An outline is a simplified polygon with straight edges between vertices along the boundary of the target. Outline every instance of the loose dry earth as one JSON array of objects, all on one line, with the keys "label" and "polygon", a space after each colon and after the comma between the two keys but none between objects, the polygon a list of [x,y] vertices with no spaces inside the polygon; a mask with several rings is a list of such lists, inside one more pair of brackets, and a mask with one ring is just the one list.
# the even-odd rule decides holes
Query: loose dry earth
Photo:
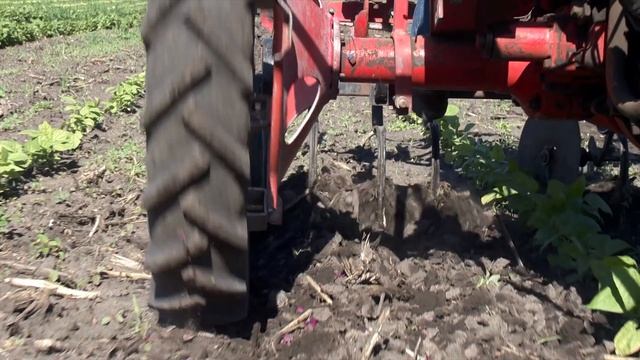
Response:
[{"label": "loose dry earth", "polygon": [[[418,128],[388,133],[387,225],[384,232],[371,232],[375,210],[374,192],[375,148],[371,142],[361,145],[370,130],[367,99],[342,98],[328,106],[321,119],[320,179],[310,195],[285,213],[285,225],[256,236],[252,244],[252,312],[247,322],[199,332],[156,326],[155,314],[146,305],[149,280],[125,278],[121,272],[139,274],[148,237],[140,196],[144,182],[144,136],[138,127],[139,113],[107,117],[103,127],[92,132],[79,151],[66,155],[60,168],[35,171],[20,188],[2,201],[9,223],[0,233],[0,279],[13,277],[41,279],[52,277],[47,269],[56,269],[58,282],[77,289],[99,292],[96,299],[73,299],[38,290],[19,288],[0,282],[0,358],[229,359],[360,359],[371,343],[371,359],[599,359],[609,351],[615,320],[590,312],[582,305],[594,292],[593,284],[569,285],[527,246],[528,233],[509,221],[510,232],[527,266],[515,267],[513,256],[491,213],[478,205],[477,196],[459,176],[444,168],[444,181],[435,198],[429,193],[430,150]],[[108,88],[143,70],[144,54],[136,33],[102,32],[52,39],[0,51],[0,84],[8,93],[0,102],[1,138],[20,138],[20,131],[46,121],[59,125],[64,117],[61,96],[108,99]],[[478,137],[505,136],[494,125],[497,114],[508,120],[515,141],[524,119],[521,113],[504,102],[460,102],[464,121],[479,123]],[[37,258],[31,244],[39,233],[61,240],[66,257]],[[284,187],[296,194],[304,190],[306,158],[302,152]],[[299,328],[280,337],[277,332],[300,315],[307,316]],[[309,285],[307,276],[316,281],[334,304],[330,305]],[[117,262],[118,256],[133,260],[128,267]]]}]

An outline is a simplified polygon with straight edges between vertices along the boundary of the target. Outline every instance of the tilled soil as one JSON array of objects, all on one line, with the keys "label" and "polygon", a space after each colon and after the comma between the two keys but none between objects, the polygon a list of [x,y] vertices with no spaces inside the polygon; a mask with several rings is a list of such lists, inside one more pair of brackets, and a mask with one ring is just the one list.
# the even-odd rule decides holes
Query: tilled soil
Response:
[{"label": "tilled soil", "polygon": [[[140,359],[362,359],[455,359],[599,359],[607,352],[612,333],[605,318],[584,308],[590,287],[576,289],[553,275],[542,276],[534,271],[544,260],[522,252],[527,268],[514,266],[514,258],[491,213],[480,206],[476,195],[460,177],[445,168],[439,190],[433,195],[428,179],[430,171],[429,147],[419,129],[389,133],[385,219],[382,227],[377,220],[375,146],[365,140],[370,130],[367,99],[343,98],[329,105],[321,118],[321,150],[318,181],[311,193],[285,212],[285,224],[253,237],[252,244],[251,315],[243,323],[198,331],[157,326],[154,313],[147,308],[148,279],[129,279],[122,273],[144,274],[138,267],[149,239],[139,197],[145,180],[140,168],[144,135],[137,129],[138,114],[108,117],[104,129],[94,130],[81,150],[65,157],[69,165],[52,174],[36,174],[4,203],[11,220],[0,242],[0,277],[50,279],[49,267],[57,269],[57,281],[77,289],[100,292],[96,299],[76,299],[58,296],[46,291],[18,288],[0,282],[0,358],[15,359],[46,358],[81,359],[89,358]],[[110,57],[103,66],[109,72],[87,71],[86,87],[78,95],[97,96],[130,74],[141,71],[144,59],[140,48],[131,50],[139,57]],[[31,243],[41,232],[62,241],[65,258],[36,258]],[[304,191],[306,158],[303,150],[284,185],[284,191],[296,194]],[[463,112],[482,124],[496,108],[472,103]],[[526,249],[527,232],[514,226],[513,239],[520,250]],[[25,46],[23,50],[46,49],[62,38]],[[15,74],[12,83],[35,81],[28,74]],[[293,330],[282,333],[283,327],[302,316],[300,323]],[[0,51],[0,56],[21,51],[20,47]],[[117,262],[118,256],[134,261],[125,266]],[[325,297],[309,284],[316,281]],[[31,104],[20,96],[14,103]],[[46,74],[55,79],[55,68]],[[90,66],[90,58],[78,66]]]}]

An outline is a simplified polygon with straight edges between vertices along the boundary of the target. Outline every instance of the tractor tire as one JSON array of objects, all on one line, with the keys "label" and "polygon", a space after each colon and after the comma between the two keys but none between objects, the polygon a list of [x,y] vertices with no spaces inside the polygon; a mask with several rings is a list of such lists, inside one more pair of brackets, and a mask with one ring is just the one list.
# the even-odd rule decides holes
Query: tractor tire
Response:
[{"label": "tractor tire", "polygon": [[240,320],[248,313],[248,275],[249,247],[245,202],[250,170],[248,139],[250,131],[250,105],[253,89],[253,60],[254,18],[250,0],[149,0],[146,18],[142,28],[142,34],[147,54],[146,106],[142,122],[146,134],[148,183],[143,196],[144,207],[148,210],[150,241],[145,257],[145,264],[154,277],[150,305],[159,312],[161,322],[181,326],[194,326],[224,324]]}]

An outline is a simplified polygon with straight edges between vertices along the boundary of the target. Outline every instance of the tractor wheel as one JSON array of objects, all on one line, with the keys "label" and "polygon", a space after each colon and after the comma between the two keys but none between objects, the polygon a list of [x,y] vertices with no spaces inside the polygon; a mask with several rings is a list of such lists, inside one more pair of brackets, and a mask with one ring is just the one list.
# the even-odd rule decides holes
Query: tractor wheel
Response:
[{"label": "tractor wheel", "polygon": [[212,325],[232,322],[245,318],[248,308],[248,237],[245,201],[250,169],[248,142],[250,127],[250,104],[253,88],[253,61],[254,21],[250,0],[150,0],[142,32],[147,54],[147,84],[146,107],[142,123],[146,132],[148,181],[143,200],[149,216],[150,243],[146,252],[145,263],[154,276],[150,306],[158,310],[162,322],[183,326],[197,326],[205,322]]},{"label": "tractor wheel", "polygon": [[570,121],[539,119],[529,118],[525,124],[520,139],[518,151],[518,162],[520,167],[543,184],[553,179],[566,183],[571,183],[579,177],[579,169],[582,151],[580,143],[581,139],[579,127],[577,121]]}]

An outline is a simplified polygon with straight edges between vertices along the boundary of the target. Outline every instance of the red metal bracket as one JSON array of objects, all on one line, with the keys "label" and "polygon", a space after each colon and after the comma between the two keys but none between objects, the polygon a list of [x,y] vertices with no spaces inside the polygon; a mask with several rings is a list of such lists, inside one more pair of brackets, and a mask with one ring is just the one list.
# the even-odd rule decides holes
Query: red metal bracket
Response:
[{"label": "red metal bracket", "polygon": [[357,37],[368,37],[369,17],[369,0],[364,0],[363,9],[356,16],[354,23],[354,35]]},{"label": "red metal bracket", "polygon": [[[280,182],[305,140],[324,105],[338,94],[336,69],[339,63],[334,56],[336,49],[334,42],[340,38],[334,33],[339,31],[332,16],[319,0],[278,0],[274,12],[274,68],[271,127],[269,148],[268,177],[272,209],[280,208],[278,197]],[[308,109],[305,119],[291,139],[285,140],[286,129],[293,123],[295,118]],[[291,45],[286,46],[289,41]]]},{"label": "red metal bracket", "polygon": [[394,5],[394,19],[393,17],[394,27],[392,37],[394,41],[395,55],[395,69],[396,73],[395,90],[395,106],[400,109],[406,109],[410,111],[412,107],[412,83],[413,61],[411,38],[408,32],[409,6],[408,0],[395,0]]}]

